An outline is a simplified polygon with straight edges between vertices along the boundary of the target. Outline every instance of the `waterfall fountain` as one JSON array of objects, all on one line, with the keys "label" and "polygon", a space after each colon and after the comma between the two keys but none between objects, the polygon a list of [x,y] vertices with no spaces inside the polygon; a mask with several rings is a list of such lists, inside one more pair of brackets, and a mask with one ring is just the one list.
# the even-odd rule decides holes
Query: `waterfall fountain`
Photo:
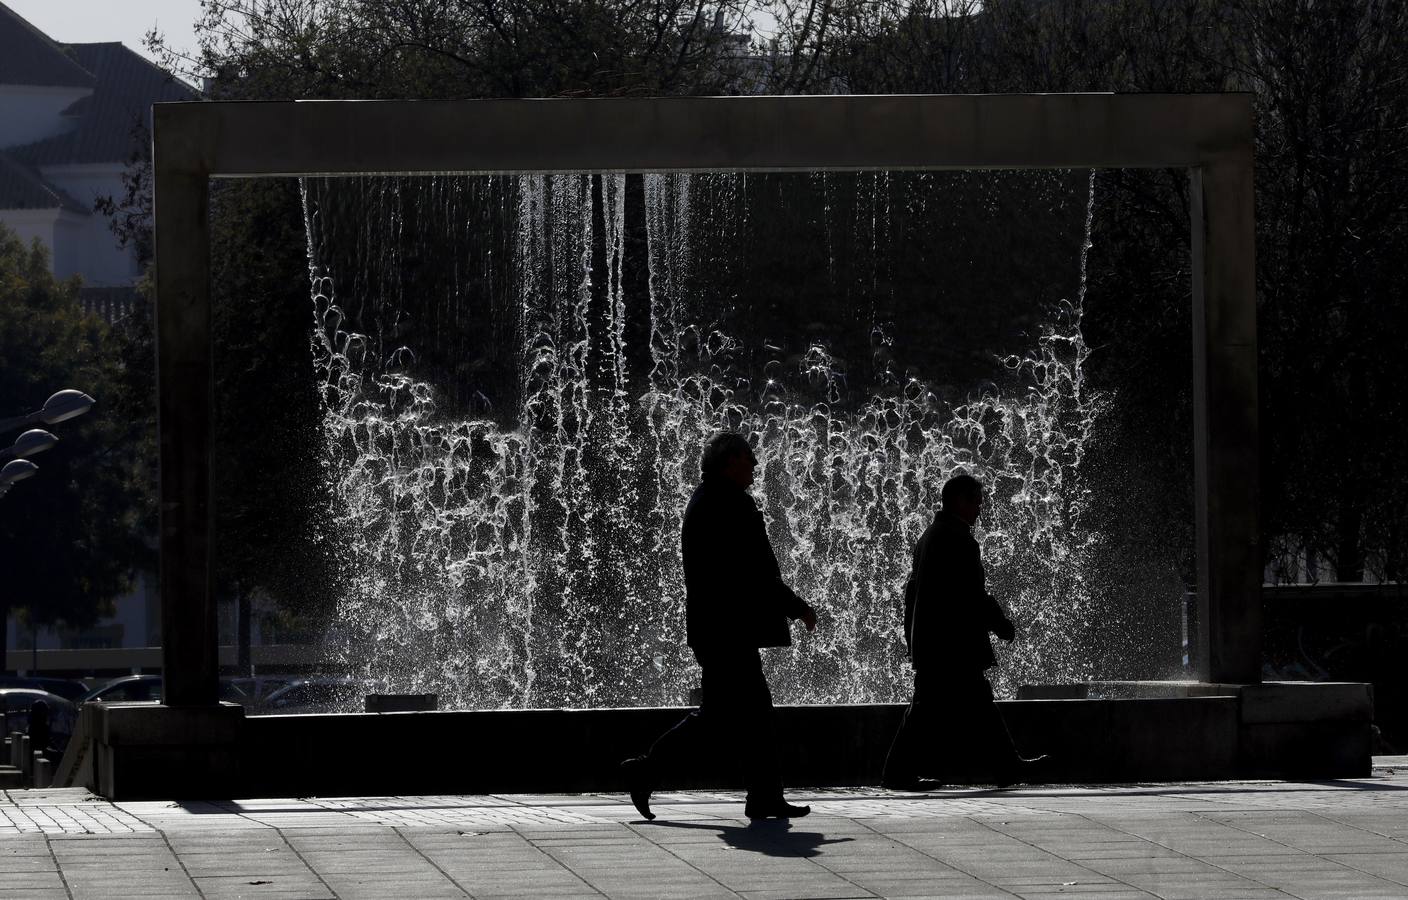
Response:
[{"label": "waterfall fountain", "polygon": [[[989,216],[990,230],[958,230],[934,247],[973,248],[953,260],[1007,278],[1008,289],[967,281],[939,309],[934,292],[897,289],[912,266],[910,287],[953,281],[899,225],[925,203],[848,204],[847,177],[888,198],[893,184],[950,172],[1170,167],[1187,171],[1199,682],[1148,686],[1175,696],[1004,701],[1003,713],[1019,745],[1052,751],[1062,780],[1101,781],[1283,776],[1349,777],[1369,774],[1373,705],[1368,684],[1261,683],[1252,106],[1250,95],[1047,94],[158,104],[153,113],[161,475],[161,591],[166,705],[89,705],[73,743],[72,778],[112,798],[611,789],[614,764],[678,717],[678,709],[607,707],[677,700],[689,677],[680,649],[671,521],[692,473],[694,441],[723,424],[757,432],[767,467],[759,492],[790,578],[828,612],[822,639],[801,642],[775,675],[784,699],[891,699],[898,693],[897,597],[905,547],[933,502],[933,478],[960,463],[991,482],[998,507],[983,533],[998,592],[1011,603],[1029,642],[1004,662],[1018,680],[1075,678],[1103,634],[1080,627],[1102,544],[1084,517],[1085,449],[1103,408],[1084,380],[1078,228],[1059,265],[1030,267],[1034,241],[999,259],[984,258],[983,240],[1031,225],[1048,204],[987,196],[969,209]],[[328,467],[350,562],[339,585],[346,660],[403,690],[437,686],[466,711],[255,717],[217,701],[218,657],[211,546],[211,178],[306,176],[316,364],[324,392]],[[793,784],[872,785],[901,707],[883,702],[779,707]],[[978,334],[977,300],[990,308],[1067,266],[1071,283],[1028,309],[1062,310],[1015,347]],[[802,181],[836,226],[791,242],[804,217],[766,216],[750,201],[776,172]],[[951,326],[1001,372],[965,382],[943,359],[912,353]],[[422,239],[423,211],[450,210],[474,194],[483,200],[447,232],[473,238],[453,253]],[[342,232],[326,177],[345,178],[392,215],[355,217]],[[377,173],[421,176],[436,203],[401,203]],[[461,354],[456,330],[423,325],[473,323],[477,353]],[[866,248],[905,248],[902,265],[871,265]],[[367,748],[414,748],[368,768]],[[473,291],[430,290],[435,273]],[[493,173],[482,190],[451,173]],[[774,269],[736,266],[756,250]],[[572,748],[545,765],[545,748]],[[784,238],[792,252],[765,256]]]},{"label": "waterfall fountain", "polygon": [[[871,263],[885,260],[884,227],[898,198],[933,205],[970,203],[986,181],[879,175],[764,186],[742,174],[614,176],[306,180],[304,192],[314,313],[314,359],[323,393],[329,471],[347,566],[337,617],[346,668],[405,692],[438,692],[446,709],[676,705],[698,676],[683,645],[683,593],[678,544],[681,511],[697,477],[698,447],[718,428],[735,428],[756,436],[763,468],[756,490],[787,581],[824,610],[824,628],[786,651],[769,654],[776,699],[785,703],[898,702],[908,694],[898,600],[912,545],[937,509],[937,488],[958,468],[991,485],[980,531],[993,591],[1010,606],[1022,639],[1002,652],[1001,691],[1025,682],[1086,680],[1092,668],[1081,648],[1090,602],[1086,576],[1100,536],[1082,520],[1082,454],[1104,401],[1085,384],[1081,319],[1097,183],[1091,174],[1044,179],[1046,189],[1066,191],[1077,233],[1066,238],[1069,292],[1043,310],[1027,347],[992,357],[1001,376],[950,400],[939,395],[921,365],[901,370],[893,355],[895,325],[860,316],[872,372],[850,372],[824,336],[783,339],[748,333],[712,297],[720,270],[748,233],[749,204],[790,190],[839,194],[857,219],[869,219]],[[471,374],[450,388],[418,375],[419,348],[397,329],[417,302],[442,325],[492,333],[512,377]],[[434,289],[444,298],[407,300],[406,270],[429,264],[468,270]],[[487,206],[509,221],[500,237],[466,237]],[[628,190],[639,190],[644,247],[632,242],[627,225]],[[632,264],[645,274],[630,285]]]}]

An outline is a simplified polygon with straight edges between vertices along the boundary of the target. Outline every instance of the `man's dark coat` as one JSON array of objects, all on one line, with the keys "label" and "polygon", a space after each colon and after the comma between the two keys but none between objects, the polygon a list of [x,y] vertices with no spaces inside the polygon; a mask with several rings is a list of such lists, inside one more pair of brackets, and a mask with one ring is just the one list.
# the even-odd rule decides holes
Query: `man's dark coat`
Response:
[{"label": "man's dark coat", "polygon": [[987,591],[979,547],[967,524],[949,511],[941,511],[916,544],[912,571],[905,592],[905,633],[913,667],[981,672],[996,664],[988,634],[1011,635],[1012,625],[995,599]]},{"label": "man's dark coat", "polygon": [[752,497],[741,487],[719,476],[706,476],[693,493],[683,516],[682,545],[686,592],[687,644],[697,651],[705,651],[789,646],[791,642],[789,619],[802,617],[808,606],[783,582],[762,515]]}]

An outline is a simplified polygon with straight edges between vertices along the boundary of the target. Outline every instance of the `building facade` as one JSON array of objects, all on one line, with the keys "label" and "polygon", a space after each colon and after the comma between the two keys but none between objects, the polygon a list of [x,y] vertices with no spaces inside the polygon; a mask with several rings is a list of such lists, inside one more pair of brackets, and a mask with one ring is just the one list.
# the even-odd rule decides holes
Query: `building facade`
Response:
[{"label": "building facade", "polygon": [[150,107],[154,102],[196,99],[197,92],[120,43],[62,44],[47,36],[0,2],[0,221],[27,242],[38,239],[50,252],[52,270],[58,278],[81,277],[84,304],[111,321],[127,309],[133,287],[141,272],[134,246],[122,246],[110,228],[109,217],[96,208],[103,199],[121,200],[126,190],[122,176],[149,143]]}]

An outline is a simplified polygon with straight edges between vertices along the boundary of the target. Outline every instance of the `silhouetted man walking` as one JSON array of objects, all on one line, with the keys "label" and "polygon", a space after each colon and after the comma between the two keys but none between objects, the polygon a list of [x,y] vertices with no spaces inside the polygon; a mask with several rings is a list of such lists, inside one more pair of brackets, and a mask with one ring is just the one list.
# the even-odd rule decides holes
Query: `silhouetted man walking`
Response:
[{"label": "silhouetted man walking", "polygon": [[645,819],[654,819],[648,803],[658,775],[697,749],[707,736],[727,745],[744,758],[748,791],[745,813],[751,819],[801,817],[811,809],[786,803],[775,745],[774,711],[759,652],[760,648],[791,645],[789,619],[801,619],[812,632],[817,624],[816,612],[783,582],[761,513],[748,492],[758,462],[746,440],[737,433],[721,433],[707,443],[701,460],[702,480],[687,505],[681,530],[686,593],[687,641],[701,667],[702,697],[700,707],[659,738],[645,755],[622,763],[634,805]]},{"label": "silhouetted man walking", "polygon": [[905,591],[905,636],[914,672],[914,694],[886,761],[883,786],[908,791],[925,786],[921,777],[941,771],[961,772],[971,780],[988,777],[1000,786],[1030,780],[1037,760],[1022,759],[1015,751],[984,672],[996,664],[988,633],[1011,642],[1016,630],[998,603],[987,591],[979,547],[970,530],[980,515],[983,498],[982,484],[967,474],[949,479],[942,488],[942,509],[915,546],[912,570]]}]

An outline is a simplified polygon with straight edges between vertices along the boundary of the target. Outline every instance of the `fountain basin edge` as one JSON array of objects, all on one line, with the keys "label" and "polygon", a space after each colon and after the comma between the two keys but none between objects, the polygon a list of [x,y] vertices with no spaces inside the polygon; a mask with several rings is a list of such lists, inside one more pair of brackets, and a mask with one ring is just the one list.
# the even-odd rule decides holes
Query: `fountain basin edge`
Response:
[{"label": "fountain basin edge", "polygon": [[[148,704],[87,704],[54,784],[84,786],[111,800],[510,793],[577,793],[624,790],[616,764],[640,752],[687,711],[683,708],[452,711],[299,715],[246,717],[240,705],[188,708]],[[1100,682],[1093,685],[1123,685],[1131,696],[1090,698],[1090,685],[1040,686],[1024,689],[1024,696],[1066,693],[1066,698],[1000,701],[1001,710],[1020,752],[1052,754],[1051,780],[1056,783],[1115,783],[1280,778],[1320,779],[1366,777],[1371,773],[1373,691],[1369,684],[1288,682],[1236,685],[1171,682]],[[905,707],[896,703],[778,707],[778,743],[788,786],[877,786],[886,754]],[[742,784],[730,743],[702,748],[698,766],[663,777],[661,789],[737,788]],[[951,784],[964,782],[956,773],[932,772]]]}]

